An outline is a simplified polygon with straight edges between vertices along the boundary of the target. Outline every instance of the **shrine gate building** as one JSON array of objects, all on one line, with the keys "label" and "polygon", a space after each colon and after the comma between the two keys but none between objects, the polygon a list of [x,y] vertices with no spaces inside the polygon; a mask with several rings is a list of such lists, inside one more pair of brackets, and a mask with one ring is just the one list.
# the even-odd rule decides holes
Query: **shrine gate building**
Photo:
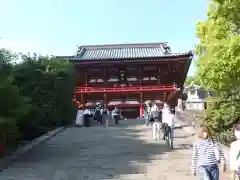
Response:
[{"label": "shrine gate building", "polygon": [[128,112],[138,112],[134,115],[141,118],[143,114],[143,104],[150,99],[160,103],[166,102],[171,105],[176,105],[184,83],[193,55],[191,52],[183,53],[172,53],[170,47],[165,43],[145,43],[143,44],[125,44],[103,45],[83,46],[79,47],[77,54],[73,56],[66,56],[74,65],[76,72],[76,86],[73,99],[73,103],[78,102],[86,108],[94,108],[98,102],[102,102],[109,108],[113,108],[115,106],[122,108],[127,117]]}]

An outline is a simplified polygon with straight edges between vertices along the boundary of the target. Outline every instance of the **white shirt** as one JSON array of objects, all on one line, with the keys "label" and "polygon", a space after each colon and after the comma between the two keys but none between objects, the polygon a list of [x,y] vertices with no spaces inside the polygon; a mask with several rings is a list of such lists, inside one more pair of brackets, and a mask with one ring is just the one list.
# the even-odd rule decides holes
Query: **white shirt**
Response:
[{"label": "white shirt", "polygon": [[147,109],[147,113],[150,113],[151,111],[151,107],[148,106]]},{"label": "white shirt", "polygon": [[170,113],[170,111],[168,107],[164,107],[162,110],[162,114]]},{"label": "white shirt", "polygon": [[90,116],[91,113],[89,109],[85,109],[83,113],[84,115],[89,114]]},{"label": "white shirt", "polygon": [[83,118],[84,110],[78,110],[77,113],[76,120],[76,124],[81,125],[83,125]]},{"label": "white shirt", "polygon": [[236,170],[236,166],[240,164],[238,164],[240,159],[240,157],[237,163],[237,158],[238,154],[240,151],[240,140],[238,140],[233,142],[232,141],[230,148],[230,169],[232,170]]},{"label": "white shirt", "polygon": [[[120,114],[120,110],[116,108],[112,111],[112,115],[114,116],[115,115],[119,115]],[[117,114],[117,112],[118,112],[118,113]]]},{"label": "white shirt", "polygon": [[154,112],[158,110],[158,109],[157,105],[153,105],[151,108],[151,112]]},{"label": "white shirt", "polygon": [[176,119],[176,116],[171,113],[169,112],[171,111],[167,112],[166,112],[162,114],[162,121],[163,123],[167,123],[168,125],[169,126],[174,127]]}]

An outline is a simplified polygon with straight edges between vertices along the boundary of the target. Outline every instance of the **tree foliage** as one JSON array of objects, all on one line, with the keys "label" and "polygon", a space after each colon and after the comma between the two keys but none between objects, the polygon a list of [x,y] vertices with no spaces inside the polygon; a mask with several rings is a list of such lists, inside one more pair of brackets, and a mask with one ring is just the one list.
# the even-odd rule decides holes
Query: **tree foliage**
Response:
[{"label": "tree foliage", "polygon": [[203,120],[203,122],[209,125],[213,132],[214,136],[220,140],[223,143],[228,145],[232,139],[232,128],[234,124],[239,122],[240,114],[240,98],[239,98],[240,82],[240,15],[239,11],[240,7],[240,0],[211,0],[210,3],[207,15],[208,19],[197,24],[197,37],[200,39],[196,49],[196,53],[199,58],[197,65],[197,76],[198,78],[204,86],[218,91],[220,96],[220,100],[214,104],[212,108],[207,109],[206,116]]},{"label": "tree foliage", "polygon": [[32,107],[30,98],[26,96],[23,96],[19,87],[18,86],[13,84],[14,79],[13,72],[13,67],[11,64],[11,60],[13,60],[14,56],[12,56],[10,51],[5,50],[0,50],[1,58],[2,58],[0,72],[1,76],[0,77],[0,101],[2,105],[0,109],[0,143],[9,148],[15,147],[17,145],[17,141],[20,139],[21,135],[17,125],[18,121],[26,115],[27,115],[31,108]]},{"label": "tree foliage", "polygon": [[184,84],[186,85],[184,86],[188,86],[192,84],[196,85],[200,85],[200,81],[198,80],[196,76],[188,76],[186,79]]},{"label": "tree foliage", "polygon": [[13,65],[12,62],[15,57],[11,52],[4,50],[1,51],[3,61],[1,65],[0,88],[0,101],[4,102],[4,106],[0,110],[0,143],[4,143],[6,147],[16,147],[20,140],[30,140],[43,134],[56,127],[70,124],[74,119],[75,113],[75,109],[72,103],[72,95],[75,84],[75,77],[72,65],[68,61],[60,60],[53,58],[40,57],[39,59],[27,57],[23,63]]},{"label": "tree foliage", "polygon": [[233,138],[232,133],[232,128],[234,124],[239,123],[240,117],[240,102],[239,100],[235,101],[232,101],[228,99],[221,99],[219,102],[215,103],[213,107],[211,109],[207,109],[206,116],[204,120],[204,123],[208,124],[208,125],[214,133],[214,136],[218,139],[225,145],[229,145]]},{"label": "tree foliage", "polygon": [[[15,66],[14,77],[15,75],[15,83],[21,88],[23,95],[29,96],[33,102],[33,107],[31,111],[26,118],[22,119],[20,128],[23,133],[26,137],[31,139],[44,133],[45,133],[53,128],[61,125],[65,125],[69,123],[74,119],[74,115],[75,111],[72,104],[72,95],[75,83],[73,69],[71,65],[68,61],[59,60],[55,59],[49,59],[42,57],[36,61],[31,59],[27,59],[26,61],[21,64]],[[30,132],[29,129],[34,130]]]},{"label": "tree foliage", "polygon": [[240,17],[239,13],[240,5],[240,0],[213,0],[210,2],[209,9],[207,14],[208,20],[201,22],[197,23],[197,36],[200,41],[196,49],[196,53],[199,57],[197,68],[197,75],[200,79],[201,83],[210,88],[219,91],[227,91],[231,88],[232,89],[238,89],[240,82],[240,40],[239,27]]}]

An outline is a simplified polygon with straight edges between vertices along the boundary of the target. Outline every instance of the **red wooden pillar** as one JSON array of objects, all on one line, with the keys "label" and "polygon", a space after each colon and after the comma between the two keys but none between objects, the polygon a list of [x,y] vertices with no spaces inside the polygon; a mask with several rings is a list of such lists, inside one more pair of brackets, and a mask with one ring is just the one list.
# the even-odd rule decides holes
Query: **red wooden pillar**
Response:
[{"label": "red wooden pillar", "polygon": [[83,106],[85,105],[84,99],[84,95],[82,94],[81,93],[80,101],[80,105]]},{"label": "red wooden pillar", "polygon": [[141,66],[139,69],[139,78],[138,76],[139,80],[140,85],[142,85],[142,78],[143,68]]},{"label": "red wooden pillar", "polygon": [[164,92],[164,102],[165,104],[167,100],[166,93],[167,92]]},{"label": "red wooden pillar", "polygon": [[104,68],[104,86],[107,87],[108,79],[108,69],[106,68]]},{"label": "red wooden pillar", "polygon": [[142,101],[143,103],[142,96],[142,92],[140,95],[140,101],[139,114],[140,112],[139,117],[142,118],[143,116],[143,106]]},{"label": "red wooden pillar", "polygon": [[143,107],[141,102],[140,105],[140,118],[143,118]]},{"label": "red wooden pillar", "polygon": [[104,93],[104,108],[107,108],[108,102],[106,93]]},{"label": "red wooden pillar", "polygon": [[158,74],[157,78],[158,82],[158,85],[160,85],[160,80],[161,82],[160,76],[161,78],[160,73],[160,68],[158,68]]}]

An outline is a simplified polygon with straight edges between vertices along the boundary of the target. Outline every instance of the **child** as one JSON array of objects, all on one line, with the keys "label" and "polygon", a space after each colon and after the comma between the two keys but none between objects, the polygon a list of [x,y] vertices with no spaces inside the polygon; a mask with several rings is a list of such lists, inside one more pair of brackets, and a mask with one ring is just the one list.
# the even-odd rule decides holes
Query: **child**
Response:
[{"label": "child", "polygon": [[[219,160],[223,166],[222,165],[224,173],[226,169],[225,161],[225,158],[223,153],[219,146],[218,142],[212,139],[212,137],[211,133],[209,129],[205,124],[201,124],[198,132],[198,136],[199,140],[195,143],[193,147],[192,162],[192,172],[195,177],[196,175],[196,168],[198,167],[202,180],[219,180],[219,168],[218,166]],[[217,150],[219,152],[214,152]]]},{"label": "child", "polygon": [[233,127],[233,133],[236,138],[236,141],[232,142],[230,148],[230,168],[232,172],[232,180],[240,180],[240,124],[238,124]]}]

